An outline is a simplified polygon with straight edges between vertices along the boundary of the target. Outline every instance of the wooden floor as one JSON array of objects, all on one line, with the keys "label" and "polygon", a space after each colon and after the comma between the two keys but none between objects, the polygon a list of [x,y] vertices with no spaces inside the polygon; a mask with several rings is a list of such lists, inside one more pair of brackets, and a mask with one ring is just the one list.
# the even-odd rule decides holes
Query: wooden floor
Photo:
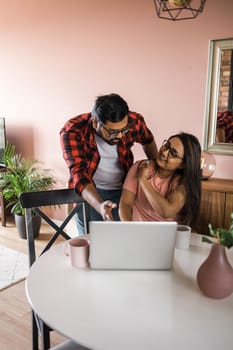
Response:
[{"label": "wooden floor", "polygon": [[[26,298],[25,289],[25,280],[4,290],[0,291],[0,350],[32,350],[31,341],[31,308]],[[6,227],[2,227],[0,221],[0,244],[7,247],[27,254],[27,241],[18,237],[18,234],[14,224],[10,218],[8,218]],[[38,254],[40,252],[51,235],[47,226],[47,225],[42,224],[39,238],[36,241],[36,250]],[[54,346],[64,340],[65,338],[55,332],[51,332],[51,345]]]}]

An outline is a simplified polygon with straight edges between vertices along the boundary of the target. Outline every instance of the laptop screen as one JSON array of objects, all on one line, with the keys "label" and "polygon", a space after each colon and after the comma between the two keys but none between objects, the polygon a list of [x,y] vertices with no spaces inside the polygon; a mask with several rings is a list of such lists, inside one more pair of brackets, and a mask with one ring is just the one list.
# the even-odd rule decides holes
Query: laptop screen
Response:
[{"label": "laptop screen", "polygon": [[90,267],[94,269],[168,269],[172,269],[175,242],[177,226],[177,222],[102,222],[92,221],[89,223],[90,235]]}]

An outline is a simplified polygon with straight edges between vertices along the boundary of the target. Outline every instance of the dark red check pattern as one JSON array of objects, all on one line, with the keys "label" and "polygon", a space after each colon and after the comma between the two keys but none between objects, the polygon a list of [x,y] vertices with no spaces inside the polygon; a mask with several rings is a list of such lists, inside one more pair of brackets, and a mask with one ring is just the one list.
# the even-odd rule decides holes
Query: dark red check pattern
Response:
[{"label": "dark red check pattern", "polygon": [[[70,171],[69,187],[74,188],[74,186],[80,195],[82,191],[88,184],[93,184],[92,177],[98,165],[100,158],[94,136],[95,132],[92,126],[92,118],[91,113],[86,113],[73,118],[68,121],[61,130],[60,135],[60,140],[63,152],[63,156]],[[123,136],[118,145],[119,161],[125,174],[125,176],[133,162],[133,155],[131,151],[131,148],[135,142],[139,143],[142,145],[150,144],[153,140],[153,136],[151,132],[147,127],[145,122],[143,116],[135,112],[130,112],[129,114],[128,121],[130,128],[129,132]]]},{"label": "dark red check pattern", "polygon": [[217,115],[217,127],[222,128],[225,130],[225,142],[229,143],[233,143],[233,112],[229,111],[225,111],[223,112],[218,112]]}]

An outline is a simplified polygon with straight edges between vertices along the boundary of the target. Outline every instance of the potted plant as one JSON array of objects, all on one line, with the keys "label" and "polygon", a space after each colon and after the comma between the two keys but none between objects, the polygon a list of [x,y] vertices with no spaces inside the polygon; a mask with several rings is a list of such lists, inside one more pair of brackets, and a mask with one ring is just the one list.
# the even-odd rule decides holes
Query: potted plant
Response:
[{"label": "potted plant", "polygon": [[[15,217],[15,220],[18,231],[21,238],[26,238],[25,215],[25,209],[23,209],[20,203],[19,197],[22,192],[30,192],[34,191],[47,190],[53,187],[55,181],[49,170],[41,168],[40,163],[36,160],[30,160],[26,159],[20,154],[16,152],[14,145],[7,144],[3,154],[3,159],[6,166],[6,171],[0,173],[0,186],[2,193]],[[40,221],[41,221],[40,217],[35,216],[35,221],[34,225],[35,229],[35,237],[39,235]]]},{"label": "potted plant", "polygon": [[211,243],[212,245],[209,256],[200,267],[197,273],[197,282],[199,287],[204,294],[210,297],[215,298],[224,298],[228,296],[233,293],[233,270],[232,266],[229,262],[226,253],[226,248],[229,249],[233,246],[233,213],[231,213],[231,220],[230,225],[228,230],[224,228],[217,228],[213,229],[211,224],[209,224],[210,235],[214,238],[214,240],[207,237],[203,237],[202,239],[204,242]]}]

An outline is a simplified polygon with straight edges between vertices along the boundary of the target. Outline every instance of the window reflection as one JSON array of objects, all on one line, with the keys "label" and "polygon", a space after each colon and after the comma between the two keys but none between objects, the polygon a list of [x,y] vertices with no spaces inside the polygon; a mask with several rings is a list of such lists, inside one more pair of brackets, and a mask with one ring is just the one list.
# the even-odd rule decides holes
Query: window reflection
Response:
[{"label": "window reflection", "polygon": [[233,50],[229,49],[225,49],[221,51],[220,74],[219,79],[219,86],[218,101],[217,112],[216,135],[216,143],[233,143],[233,100],[232,95],[233,91]]},{"label": "window reflection", "polygon": [[216,154],[222,154],[233,155],[233,138],[232,134],[233,124],[232,120],[233,106],[233,38],[225,38],[223,39],[211,40],[209,47],[208,74],[206,96],[205,125],[203,149]]},{"label": "window reflection", "polygon": [[216,142],[221,143],[232,143],[233,145],[233,112],[229,111],[225,111],[223,112],[218,112],[217,114],[217,118],[216,137]]}]

